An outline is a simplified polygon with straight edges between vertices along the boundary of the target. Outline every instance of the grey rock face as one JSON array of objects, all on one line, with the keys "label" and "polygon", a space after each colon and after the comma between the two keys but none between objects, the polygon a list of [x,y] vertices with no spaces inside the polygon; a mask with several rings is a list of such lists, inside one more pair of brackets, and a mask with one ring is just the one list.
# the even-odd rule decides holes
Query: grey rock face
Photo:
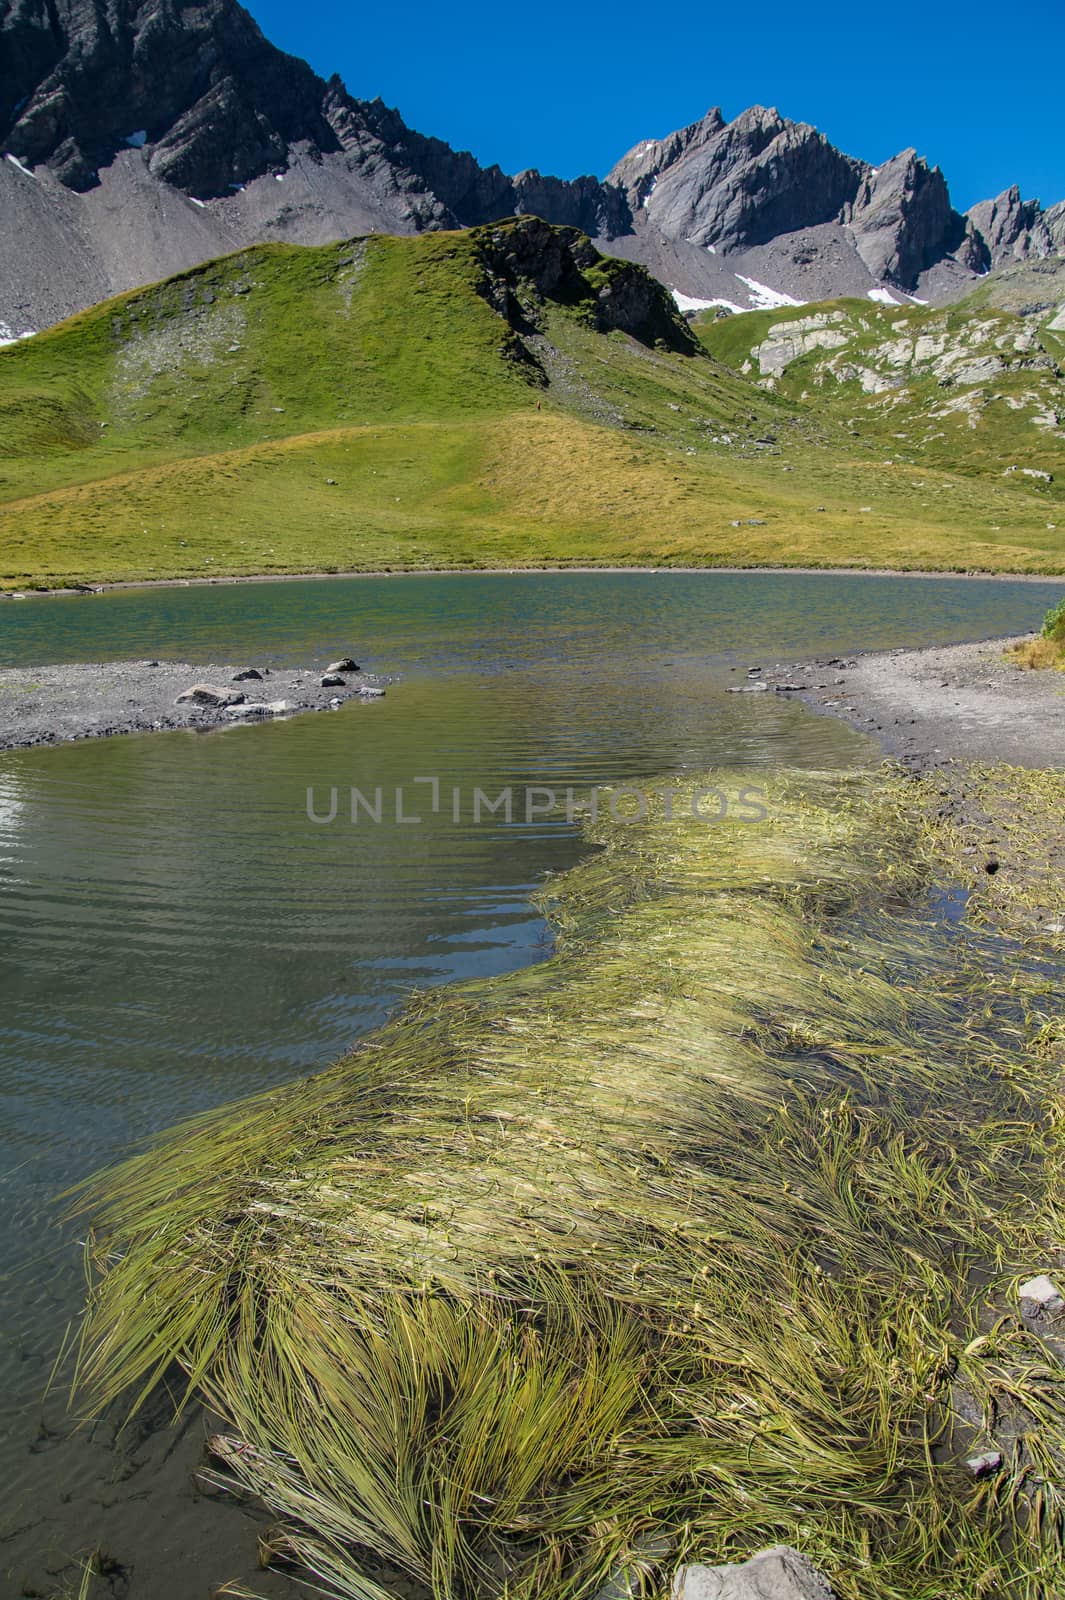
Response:
[{"label": "grey rock face", "polygon": [[832,1600],[833,1593],[828,1583],[806,1558],[789,1546],[778,1546],[759,1553],[744,1563],[711,1567],[692,1565],[679,1569],[674,1579],[671,1600]]},{"label": "grey rock face", "polygon": [[[776,110],[753,107],[728,124],[716,108],[701,121],[661,141],[646,141],[632,150],[610,173],[607,182],[624,190],[634,216],[666,240],[729,256],[793,239],[796,265],[805,268],[811,248],[822,257],[843,292],[854,292],[845,255],[852,249],[872,285],[887,283],[912,291],[926,272],[948,261],[961,283],[990,264],[990,253],[973,222],[954,211],[942,173],[908,149],[877,170],[838,151],[812,126],[783,119]],[[789,279],[770,285],[793,293],[797,274],[788,274],[785,250],[780,249],[773,265]],[[812,244],[812,232],[828,227],[831,233]]]},{"label": "grey rock face", "polygon": [[194,8],[169,0],[156,4],[130,0],[10,0],[0,26],[13,45],[0,70],[9,99],[2,112],[5,147],[32,166],[44,162],[70,187],[79,191],[95,184],[98,170],[133,140],[151,145],[150,169],[161,179],[202,196],[220,195],[274,163],[285,165],[290,143],[311,139],[322,149],[335,148],[336,140],[322,112],[320,82],[308,66],[269,45],[249,15],[232,0],[211,0]]},{"label": "grey rock face", "polygon": [[[1055,253],[1056,243],[1048,215],[1044,214],[1038,200],[1023,201],[1018,187],[1014,185],[992,200],[981,202],[969,210],[968,218],[987,244],[992,264],[997,266],[1007,261],[1046,257]],[[1065,205],[1054,209],[1063,212],[1061,221],[1065,224]]]},{"label": "grey rock face", "polygon": [[859,252],[875,279],[897,283],[905,289],[916,288],[920,275],[945,256],[953,256],[972,271],[984,271],[991,262],[972,225],[952,209],[947,185],[939,168],[929,168],[911,148],[865,176],[846,218],[853,231]]},{"label": "grey rock face", "polygon": [[731,252],[767,242],[776,236],[834,219],[857,191],[862,165],[841,154],[814,127],[785,120],[774,110],[755,106],[728,124],[715,108],[700,122],[662,141],[645,143],[629,153],[613,170],[606,181],[625,189],[631,209],[641,208],[663,233],[696,244]]},{"label": "grey rock face", "polygon": [[305,63],[274,48],[236,0],[206,0],[195,7],[162,0],[0,0],[0,138],[29,168],[45,164],[70,188],[83,192],[97,184],[99,171],[127,148],[144,148],[152,175],[202,200],[226,197],[256,178],[288,169],[292,149],[301,146],[319,156],[344,155],[351,176],[380,201],[403,201],[411,227],[470,225],[533,208],[552,219],[594,232],[623,223],[624,204],[590,177],[572,184],[530,172],[511,180],[498,167],[482,168],[472,156],[414,132],[382,101],[362,102],[349,95],[339,77],[324,82]]},{"label": "grey rock face", "polygon": [[1043,220],[1053,244],[1053,253],[1060,255],[1065,255],[1065,200],[1048,209],[1043,215]]}]

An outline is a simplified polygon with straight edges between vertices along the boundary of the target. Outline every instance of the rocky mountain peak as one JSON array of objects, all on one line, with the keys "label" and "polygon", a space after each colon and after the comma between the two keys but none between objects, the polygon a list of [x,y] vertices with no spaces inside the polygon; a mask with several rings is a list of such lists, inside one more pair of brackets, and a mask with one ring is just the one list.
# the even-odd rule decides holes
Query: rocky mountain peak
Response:
[{"label": "rocky mountain peak", "polygon": [[987,270],[988,255],[972,224],[953,210],[945,178],[938,167],[929,167],[911,146],[876,169],[867,169],[847,215],[859,253],[874,278],[913,290],[922,274],[945,256],[951,256],[970,271]]},{"label": "rocky mountain peak", "polygon": [[96,184],[99,170],[124,149],[150,146],[150,170],[159,178],[203,197],[216,196],[277,164],[285,166],[290,145],[303,139],[328,150],[337,144],[321,108],[321,82],[306,64],[273,48],[237,0],[206,0],[193,6],[178,0],[0,0],[0,73],[6,104],[0,107],[0,134],[5,148],[31,167],[45,163],[69,188],[82,191]]},{"label": "rocky mountain peak", "polygon": [[1063,241],[1055,240],[1049,215],[1044,213],[1038,200],[1023,200],[1018,185],[1013,185],[994,199],[978,203],[966,214],[986,242],[992,263],[997,266],[1007,261],[1052,256]]},{"label": "rocky mountain peak", "polygon": [[716,109],[700,121],[661,141],[648,141],[632,150],[613,170],[606,181],[625,191],[632,211],[645,210],[650,222],[670,237],[713,250],[734,251],[761,244],[779,234],[831,220],[855,194],[860,166],[839,152],[813,127],[783,118],[775,108],[753,106],[728,123]]}]

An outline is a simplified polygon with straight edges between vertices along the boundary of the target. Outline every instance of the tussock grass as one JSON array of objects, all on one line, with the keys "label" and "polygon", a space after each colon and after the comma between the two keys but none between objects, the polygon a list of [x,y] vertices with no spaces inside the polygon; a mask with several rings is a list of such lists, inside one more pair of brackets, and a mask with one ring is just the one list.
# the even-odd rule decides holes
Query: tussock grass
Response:
[{"label": "tussock grass", "polygon": [[1016,645],[1009,653],[1011,659],[1018,665],[1029,670],[1040,670],[1050,668],[1065,668],[1065,601],[1046,612],[1039,637]]},{"label": "tussock grass", "polygon": [[[735,1559],[780,1539],[801,1545],[849,1600],[943,1600],[993,1595],[1048,1600],[1065,1586],[1058,1454],[1064,1390],[1041,1343],[1007,1310],[1016,1273],[1040,1266],[1060,1224],[1062,1098],[1057,1067],[1027,1045],[1047,1000],[1017,971],[994,983],[984,951],[942,936],[915,907],[932,860],[904,786],[871,774],[774,777],[766,823],[699,823],[664,801],[643,822],[590,827],[602,850],[550,890],[560,947],[550,962],[517,975],[430,992],[324,1074],[201,1118],[92,1184],[81,1203],[93,1212],[92,1287],[76,1381],[98,1407],[128,1394],[134,1406],[173,1369],[227,1421],[213,1448],[217,1481],[263,1498],[281,1520],[267,1554],[297,1563],[333,1595],[384,1600],[393,1570],[433,1597],[590,1598],[621,1565],[650,1571],[686,1558]],[[958,1463],[950,1398],[962,1381],[989,1418],[1006,1403],[1024,1420],[1000,1476],[975,1484]]]},{"label": "tussock grass", "polygon": [[1011,660],[1019,666],[1027,670],[1041,670],[1065,667],[1065,642],[1057,640],[1039,637],[1013,646],[1008,653]]}]

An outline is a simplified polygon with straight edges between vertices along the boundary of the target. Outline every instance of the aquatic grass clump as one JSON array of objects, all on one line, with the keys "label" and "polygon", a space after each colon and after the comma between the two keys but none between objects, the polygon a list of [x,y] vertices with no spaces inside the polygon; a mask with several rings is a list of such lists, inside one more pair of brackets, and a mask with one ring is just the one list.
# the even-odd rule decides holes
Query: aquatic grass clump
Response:
[{"label": "aquatic grass clump", "polygon": [[[395,1574],[439,1600],[593,1597],[615,1571],[655,1576],[687,1556],[724,1561],[782,1539],[802,1546],[850,1600],[951,1600],[961,1595],[1051,1596],[1065,1585],[1056,1439],[1062,1391],[1030,1332],[1008,1310],[1011,1279],[1044,1245],[1061,1169],[1061,1098],[1051,1061],[1025,1049],[1029,1023],[1017,984],[996,988],[962,934],[947,939],[914,904],[928,872],[913,799],[895,779],[869,774],[779,775],[769,784],[767,821],[706,824],[663,804],[643,821],[591,827],[601,852],[550,888],[559,952],[531,971],[426,993],[328,1072],[201,1118],[91,1185],[93,1286],[76,1379],[98,1407],[129,1393],[134,1406],[173,1370],[226,1421],[213,1447],[216,1480],[259,1497],[281,1518],[268,1555],[295,1563],[332,1595],[386,1600]],[[995,1483],[974,1482],[958,1460],[968,1439],[951,1420],[960,1381],[990,1424],[1003,1395],[1022,1420]]]}]

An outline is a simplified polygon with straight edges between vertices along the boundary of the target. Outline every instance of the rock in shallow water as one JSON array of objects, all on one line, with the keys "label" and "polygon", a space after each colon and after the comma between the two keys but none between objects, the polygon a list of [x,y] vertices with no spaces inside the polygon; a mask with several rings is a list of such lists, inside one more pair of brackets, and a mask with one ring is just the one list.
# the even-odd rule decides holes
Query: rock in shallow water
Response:
[{"label": "rock in shallow water", "polygon": [[330,664],[326,669],[327,674],[348,673],[356,673],[360,671],[359,665],[350,657],[344,657]]},{"label": "rock in shallow water", "polygon": [[821,1573],[799,1552],[787,1546],[778,1546],[760,1552],[746,1562],[712,1567],[693,1565],[680,1568],[674,1578],[670,1600],[833,1600],[833,1591]]},{"label": "rock in shallow water", "polygon": [[246,719],[261,718],[284,715],[292,709],[290,701],[283,700],[272,702],[250,702],[231,706],[227,708],[228,714],[236,719]]}]

